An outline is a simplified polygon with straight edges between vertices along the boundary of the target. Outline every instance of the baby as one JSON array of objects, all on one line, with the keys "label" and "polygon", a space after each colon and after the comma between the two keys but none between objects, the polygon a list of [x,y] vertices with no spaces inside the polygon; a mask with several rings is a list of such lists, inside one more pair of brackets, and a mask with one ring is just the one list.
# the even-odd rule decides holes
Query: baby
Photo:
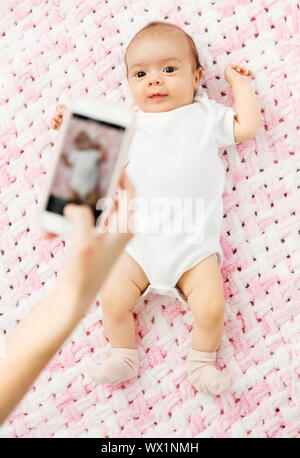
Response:
[{"label": "baby", "polygon": [[89,204],[95,207],[98,201],[97,184],[98,179],[97,166],[98,161],[103,158],[103,152],[99,144],[96,150],[87,133],[82,130],[75,138],[76,149],[72,150],[67,158],[66,153],[62,153],[62,159],[65,164],[73,167],[71,182],[71,193],[70,200],[75,203],[84,203]]},{"label": "baby", "polygon": [[[193,101],[199,86],[202,72],[194,42],[180,27],[163,22],[148,23],[132,40],[127,48],[125,58],[128,82],[134,101],[139,109],[136,115],[136,131],[129,150],[129,161],[126,171],[135,188],[135,196],[150,204],[154,199],[202,199],[203,212],[197,220],[196,229],[193,234],[182,230],[176,233],[165,232],[168,221],[163,214],[159,220],[159,233],[148,231],[136,232],[119,258],[101,289],[101,301],[103,313],[103,327],[112,347],[110,357],[93,371],[93,378],[100,384],[116,385],[137,376],[139,369],[139,359],[136,344],[134,322],[131,310],[138,298],[152,292],[172,295],[183,301],[192,311],[195,321],[186,363],[188,379],[197,390],[216,395],[228,390],[230,385],[229,377],[215,368],[216,352],[223,334],[225,304],[221,271],[223,256],[220,239],[223,215],[222,194],[224,187],[225,172],[217,148],[252,139],[258,131],[260,123],[260,113],[257,99],[251,84],[251,72],[242,67],[226,65],[224,77],[231,87],[235,102],[235,111],[203,96],[200,102]],[[145,214],[138,207],[135,213],[136,223],[145,222]],[[184,223],[192,218],[192,209],[184,208]]]}]

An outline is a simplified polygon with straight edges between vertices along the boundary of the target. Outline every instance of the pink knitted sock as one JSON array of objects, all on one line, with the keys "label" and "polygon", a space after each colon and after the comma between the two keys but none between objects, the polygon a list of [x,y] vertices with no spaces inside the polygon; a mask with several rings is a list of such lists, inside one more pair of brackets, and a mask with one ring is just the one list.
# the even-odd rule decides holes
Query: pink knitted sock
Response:
[{"label": "pink knitted sock", "polygon": [[137,349],[119,348],[112,348],[111,353],[108,359],[102,364],[98,367],[94,368],[91,372],[92,377],[97,384],[104,385],[111,385],[115,386],[125,381],[137,376],[139,371],[139,362],[138,351]]},{"label": "pink knitted sock", "polygon": [[228,390],[231,382],[229,377],[223,374],[214,367],[214,363],[216,359],[216,352],[203,352],[191,349],[189,349],[187,360],[188,381],[199,391],[215,395],[220,394]]}]

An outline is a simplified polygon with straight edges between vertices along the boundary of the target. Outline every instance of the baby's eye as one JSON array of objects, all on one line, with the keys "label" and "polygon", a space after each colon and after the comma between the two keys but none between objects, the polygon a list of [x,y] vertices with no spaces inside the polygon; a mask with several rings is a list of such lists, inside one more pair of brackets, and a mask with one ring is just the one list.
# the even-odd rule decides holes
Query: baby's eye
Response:
[{"label": "baby's eye", "polygon": [[[166,67],[166,69],[174,69],[175,71],[175,67],[171,66],[167,66],[169,67]],[[167,73],[169,73],[168,71]],[[171,72],[172,74],[172,71]]]},{"label": "baby's eye", "polygon": [[139,75],[141,73],[146,73],[142,71],[138,71],[140,72],[137,72],[135,76]]}]

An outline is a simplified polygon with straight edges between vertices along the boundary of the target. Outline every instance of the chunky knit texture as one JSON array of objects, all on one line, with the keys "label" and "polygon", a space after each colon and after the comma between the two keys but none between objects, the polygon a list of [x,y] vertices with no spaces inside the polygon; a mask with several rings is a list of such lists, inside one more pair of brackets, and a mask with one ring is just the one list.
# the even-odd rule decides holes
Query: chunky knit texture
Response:
[{"label": "chunky knit texture", "polygon": [[203,71],[199,92],[206,91],[209,97],[228,106],[233,106],[232,92],[224,78],[224,67],[227,63],[246,65],[256,76],[252,83],[258,95],[261,109],[261,129],[255,139],[220,151],[226,174],[223,229],[221,241],[224,254],[222,270],[227,305],[224,334],[217,356],[217,365],[228,373],[233,380],[232,391],[215,397],[197,392],[187,380],[186,359],[190,343],[193,315],[181,303],[165,296],[152,295],[136,304],[134,310],[140,365],[139,376],[117,387],[98,386],[89,376],[89,369],[104,362],[110,351],[101,320],[101,303],[96,299],[78,327],[41,374],[23,400],[0,429],[0,437],[299,437],[300,413],[299,369],[300,351],[299,234],[300,228],[299,163],[299,11],[296,0],[240,0],[204,2],[136,0],[115,1],[85,0],[74,2],[67,0],[12,0],[0,3],[0,88],[0,226],[1,230],[0,273],[0,331],[2,336],[11,332],[49,291],[62,267],[70,241],[60,237],[50,240],[43,239],[38,224],[38,205],[46,186],[58,133],[48,128],[57,103],[66,103],[78,96],[87,96],[100,100],[124,103],[132,107],[122,59],[127,45],[135,33],[150,21],[163,20],[179,25],[192,36],[198,49]]}]

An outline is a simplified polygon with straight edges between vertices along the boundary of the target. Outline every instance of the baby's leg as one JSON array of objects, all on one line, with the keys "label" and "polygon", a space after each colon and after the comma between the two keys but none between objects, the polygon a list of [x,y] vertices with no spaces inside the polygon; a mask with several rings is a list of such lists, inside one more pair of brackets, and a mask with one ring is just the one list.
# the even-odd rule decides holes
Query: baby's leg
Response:
[{"label": "baby's leg", "polygon": [[90,192],[87,197],[85,201],[88,204],[92,205],[95,208],[98,201],[98,195],[96,187],[95,189]]},{"label": "baby's leg", "polygon": [[71,193],[70,198],[71,202],[75,204],[80,204],[81,202],[80,196],[79,195],[75,190],[71,189]]},{"label": "baby's leg", "polygon": [[134,320],[133,316],[130,310],[135,304],[137,299],[149,284],[147,277],[144,272],[134,259],[125,252],[123,252],[106,280],[100,291],[100,295],[103,314],[103,323],[105,332],[109,339],[112,349],[110,357],[98,368],[93,372],[94,379],[97,383],[115,385],[138,375],[138,351],[136,347]]},{"label": "baby's leg", "polygon": [[229,379],[218,371],[213,364],[216,358],[216,352],[222,337],[224,326],[224,312],[225,304],[222,278],[219,265],[215,256],[213,255],[208,257],[191,269],[183,274],[178,283],[178,285],[187,298],[187,301],[193,313],[195,320],[194,327],[192,333],[192,343],[187,362],[189,379],[194,386],[201,391],[209,392],[214,394],[218,394],[229,389]]},{"label": "baby's leg", "polygon": [[194,267],[183,274],[178,283],[178,285],[187,298],[187,301],[193,313],[195,320],[195,324],[192,333],[192,349],[208,352],[213,352],[217,350],[222,337],[224,326],[224,310],[225,304],[222,278],[219,265],[214,255],[206,258]]}]

